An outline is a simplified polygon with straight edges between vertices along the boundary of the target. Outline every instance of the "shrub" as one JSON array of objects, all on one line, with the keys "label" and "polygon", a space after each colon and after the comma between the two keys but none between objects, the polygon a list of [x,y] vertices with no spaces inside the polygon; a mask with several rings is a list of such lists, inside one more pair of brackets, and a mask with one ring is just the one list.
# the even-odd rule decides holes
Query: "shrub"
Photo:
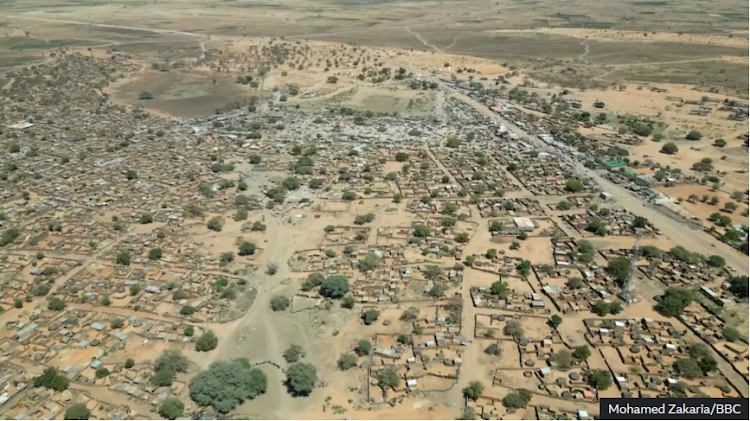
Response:
[{"label": "shrub", "polygon": [[195,347],[197,351],[202,352],[206,352],[215,349],[218,344],[218,339],[213,332],[209,330],[204,333],[196,342],[196,346]]},{"label": "shrub", "polygon": [[124,367],[127,369],[134,367],[135,363],[134,359],[130,358],[128,358],[125,362]]},{"label": "shrub", "polygon": [[252,368],[246,359],[238,359],[231,362],[218,361],[213,363],[207,370],[202,371],[192,379],[189,386],[191,399],[201,406],[211,406],[221,413],[227,413],[248,399],[253,399],[267,391],[267,377],[260,369]]},{"label": "shrub", "polygon": [[284,360],[288,363],[294,363],[298,361],[305,356],[305,351],[301,346],[296,344],[291,344],[284,352],[283,356]]},{"label": "shrub", "polygon": [[563,200],[556,205],[556,209],[559,210],[569,210],[572,206],[570,202],[566,200]]},{"label": "shrub", "polygon": [[270,302],[271,307],[273,311],[283,311],[289,307],[290,303],[289,297],[278,295],[272,298]]},{"label": "shrub", "polygon": [[496,344],[492,344],[485,348],[484,352],[490,355],[499,356],[503,353],[500,347]]},{"label": "shrub", "polygon": [[741,338],[741,336],[740,332],[736,329],[732,327],[727,326],[722,330],[722,334],[727,341],[731,342],[735,342]]},{"label": "shrub", "polygon": [[662,153],[670,155],[677,153],[680,149],[674,143],[670,142],[665,144],[664,144],[660,150]]},{"label": "shrub", "polygon": [[213,218],[207,223],[207,228],[214,231],[219,232],[222,230],[222,225],[219,219],[217,218]]},{"label": "shrub", "polygon": [[61,298],[55,297],[51,299],[50,299],[47,304],[47,308],[54,311],[59,311],[64,309],[65,307],[65,300],[64,302]]},{"label": "shrub", "polygon": [[341,306],[344,308],[351,309],[353,308],[355,304],[355,300],[353,296],[349,295],[347,295],[342,299]]},{"label": "shrub", "polygon": [[688,140],[695,141],[700,140],[702,137],[702,133],[696,130],[691,130],[686,136],[685,138]]},{"label": "shrub", "polygon": [[337,365],[340,370],[345,371],[356,366],[357,364],[357,357],[350,353],[346,352],[341,354],[338,360]]}]

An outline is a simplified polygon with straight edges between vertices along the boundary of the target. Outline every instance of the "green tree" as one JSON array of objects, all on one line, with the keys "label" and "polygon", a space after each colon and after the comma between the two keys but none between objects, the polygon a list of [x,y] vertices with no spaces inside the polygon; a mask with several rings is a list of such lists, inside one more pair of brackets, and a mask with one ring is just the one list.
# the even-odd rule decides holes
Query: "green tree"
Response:
[{"label": "green tree", "polygon": [[583,190],[584,189],[584,185],[582,181],[578,179],[569,179],[566,183],[566,190],[567,190],[571,192],[579,192]]},{"label": "green tree", "polygon": [[413,234],[416,237],[422,238],[430,236],[430,228],[425,225],[420,224],[415,226]]},{"label": "green tree", "polygon": [[155,371],[169,370],[175,373],[186,373],[189,368],[189,360],[180,351],[174,350],[166,350],[155,360],[154,367]]},{"label": "green tree", "polygon": [[504,335],[512,337],[516,340],[519,340],[523,338],[525,334],[523,326],[519,322],[515,320],[509,320],[504,327],[503,331]]},{"label": "green tree", "polygon": [[87,408],[85,404],[79,403],[74,403],[65,410],[64,416],[65,420],[88,420],[92,412]]},{"label": "green tree", "polygon": [[250,242],[245,241],[240,244],[238,255],[243,256],[251,255],[255,254],[256,248],[255,244]]},{"label": "green tree", "polygon": [[392,365],[389,365],[379,371],[377,375],[378,383],[381,387],[385,389],[386,387],[395,388],[399,385],[401,381],[401,377],[396,367]]},{"label": "green tree", "polygon": [[491,293],[501,299],[507,298],[508,291],[508,287],[507,283],[501,281],[497,281],[492,284],[490,289]]},{"label": "green tree", "polygon": [[718,369],[718,363],[713,357],[709,355],[702,358],[699,363],[699,366],[705,375],[706,374],[717,371]]},{"label": "green tree", "polygon": [[318,380],[317,375],[317,371],[314,365],[303,363],[295,363],[288,367],[287,372],[286,385],[289,392],[294,396],[306,396],[310,394],[315,387]]},{"label": "green tree", "polygon": [[253,399],[267,391],[267,377],[260,369],[252,368],[246,359],[239,359],[231,362],[218,361],[213,363],[207,370],[202,371],[192,379],[189,386],[191,399],[201,406],[211,406],[221,413],[227,413],[248,399]]},{"label": "green tree", "polygon": [[716,255],[711,255],[706,261],[706,262],[709,266],[716,267],[724,267],[726,263],[724,258],[720,256]]},{"label": "green tree", "polygon": [[60,311],[64,309],[66,304],[65,305],[65,301],[58,297],[54,297],[48,301],[47,308],[54,311]]},{"label": "green tree", "polygon": [[321,295],[327,298],[340,298],[344,296],[349,290],[349,283],[346,277],[342,275],[332,275],[324,280],[321,285],[320,290]]},{"label": "green tree", "polygon": [[631,270],[630,263],[629,259],[625,257],[620,257],[609,261],[606,270],[609,275],[611,275],[620,287],[623,287],[629,278]]},{"label": "green tree", "polygon": [[463,393],[466,398],[475,401],[481,396],[484,390],[484,387],[482,383],[478,381],[471,381],[467,387],[463,389]]},{"label": "green tree", "polygon": [[360,356],[366,356],[370,354],[372,350],[372,344],[367,340],[362,339],[358,343],[357,347],[355,348],[355,352]]},{"label": "green tree", "polygon": [[589,371],[588,376],[588,384],[598,390],[601,391],[607,390],[613,383],[612,377],[609,371],[598,369],[594,369]]},{"label": "green tree", "polygon": [[150,379],[151,384],[158,387],[164,387],[171,386],[174,380],[175,376],[175,372],[168,369],[162,369],[154,372]]},{"label": "green tree", "polygon": [[66,376],[53,367],[49,367],[44,370],[42,374],[33,379],[33,383],[34,387],[42,387],[59,391],[67,390],[70,382]]},{"label": "green tree", "polygon": [[563,320],[560,316],[555,314],[551,316],[549,321],[550,325],[554,328],[556,328],[562,324]]},{"label": "green tree", "polygon": [[218,344],[218,339],[213,332],[209,330],[204,333],[196,342],[196,346],[195,347],[197,351],[202,352],[207,352],[215,349]]},{"label": "green tree", "polygon": [[120,265],[127,266],[130,264],[131,260],[131,256],[129,252],[127,251],[120,251],[116,256],[116,264]]},{"label": "green tree", "polygon": [[529,275],[530,273],[531,267],[531,263],[529,260],[525,260],[516,266],[516,270],[523,276],[525,277]]},{"label": "green tree", "polygon": [[688,358],[684,358],[676,361],[673,365],[674,369],[683,377],[690,379],[694,379],[700,377],[703,373],[700,367],[698,362],[692,359]]},{"label": "green tree", "polygon": [[363,320],[365,325],[370,325],[378,319],[380,312],[374,309],[372,309],[367,311],[362,314],[362,318]]},{"label": "green tree", "polygon": [[109,370],[103,366],[95,371],[95,376],[99,379],[106,377],[110,374]]},{"label": "green tree", "polygon": [[163,417],[167,419],[172,420],[183,416],[184,412],[184,404],[179,399],[175,398],[168,398],[160,405],[159,410],[159,414]]},{"label": "green tree", "polygon": [[561,350],[551,355],[550,360],[553,363],[557,365],[557,367],[567,369],[572,365],[573,361],[573,357],[571,353],[567,350]]},{"label": "green tree", "polygon": [[588,346],[587,345],[583,345],[575,348],[572,356],[579,360],[586,360],[591,356],[591,352]]},{"label": "green tree", "polygon": [[562,200],[564,201],[560,201],[556,206],[556,209],[559,210],[567,210],[571,209],[572,206],[570,202],[566,200]]},{"label": "green tree", "polygon": [[158,260],[162,258],[163,253],[161,248],[154,248],[150,250],[148,255],[150,260]]},{"label": "green tree", "polygon": [[681,315],[686,307],[692,303],[694,299],[694,295],[692,291],[684,288],[675,287],[671,287],[666,290],[664,295],[659,299],[656,308],[661,314],[666,316],[677,317]]},{"label": "green tree", "polygon": [[611,303],[601,300],[594,304],[593,308],[592,306],[592,311],[596,314],[600,316],[604,316],[610,313],[611,307]]},{"label": "green tree", "polygon": [[364,259],[358,261],[357,268],[362,272],[367,272],[376,268],[380,266],[380,257],[376,254],[371,252],[366,255]]}]

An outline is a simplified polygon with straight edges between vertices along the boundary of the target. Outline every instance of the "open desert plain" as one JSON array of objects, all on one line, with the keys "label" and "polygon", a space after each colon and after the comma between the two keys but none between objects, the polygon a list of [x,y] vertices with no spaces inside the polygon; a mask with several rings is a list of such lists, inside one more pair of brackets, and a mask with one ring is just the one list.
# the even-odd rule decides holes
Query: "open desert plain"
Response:
[{"label": "open desert plain", "polygon": [[749,397],[748,333],[748,7],[745,1],[545,0],[104,0],[0,0],[0,416],[16,419],[595,419],[601,398]]}]

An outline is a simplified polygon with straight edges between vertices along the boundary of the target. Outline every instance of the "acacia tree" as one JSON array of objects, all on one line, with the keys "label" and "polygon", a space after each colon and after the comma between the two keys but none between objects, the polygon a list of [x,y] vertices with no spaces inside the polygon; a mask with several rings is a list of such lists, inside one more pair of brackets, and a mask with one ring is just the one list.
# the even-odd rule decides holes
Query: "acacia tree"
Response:
[{"label": "acacia tree", "polygon": [[260,369],[252,368],[247,359],[238,359],[231,362],[219,361],[215,362],[206,370],[202,371],[192,379],[189,386],[191,399],[201,406],[211,406],[221,413],[227,413],[246,400],[254,398],[266,392],[267,388],[267,377]]},{"label": "acacia tree", "polygon": [[310,394],[315,387],[317,382],[317,370],[312,364],[300,363],[298,362],[288,367],[286,383],[288,391],[294,396],[306,396]]}]

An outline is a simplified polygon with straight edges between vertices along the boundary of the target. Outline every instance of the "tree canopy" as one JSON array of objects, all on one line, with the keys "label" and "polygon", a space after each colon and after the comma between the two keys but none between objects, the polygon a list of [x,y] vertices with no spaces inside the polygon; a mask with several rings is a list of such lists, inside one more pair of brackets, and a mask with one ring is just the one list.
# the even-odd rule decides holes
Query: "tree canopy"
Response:
[{"label": "tree canopy", "polygon": [[287,376],[286,383],[288,390],[293,396],[306,396],[310,394],[315,387],[318,379],[317,376],[317,369],[311,364],[301,363],[297,362],[289,366],[286,372]]},{"label": "tree canopy", "polygon": [[320,289],[320,294],[325,297],[330,298],[340,298],[344,296],[349,290],[349,284],[348,280],[345,276],[341,275],[333,275],[323,280]]},{"label": "tree canopy", "polygon": [[192,379],[189,386],[191,399],[201,406],[211,406],[221,413],[227,413],[248,399],[253,399],[267,391],[267,377],[260,369],[252,368],[248,360],[244,359],[238,359],[230,362],[220,361],[215,362],[206,370],[200,372]]}]

